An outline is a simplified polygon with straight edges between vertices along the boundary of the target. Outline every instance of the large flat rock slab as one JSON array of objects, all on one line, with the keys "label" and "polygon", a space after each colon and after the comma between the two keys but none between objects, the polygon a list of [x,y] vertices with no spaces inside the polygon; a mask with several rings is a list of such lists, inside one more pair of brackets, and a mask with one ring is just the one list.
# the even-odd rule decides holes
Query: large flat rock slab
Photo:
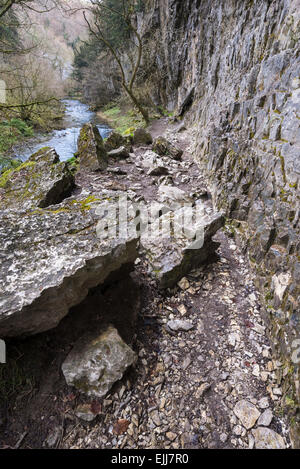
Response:
[{"label": "large flat rock slab", "polygon": [[201,203],[201,216],[193,225],[188,223],[182,223],[184,217],[188,215],[184,207],[174,210],[167,209],[161,204],[162,216],[153,220],[149,227],[141,235],[141,245],[149,266],[149,274],[157,280],[160,288],[172,288],[182,278],[189,272],[200,265],[209,261],[214,255],[219,244],[211,239],[224,224],[224,218],[223,214],[218,212],[212,213],[206,213],[205,208]]},{"label": "large flat rock slab", "polygon": [[0,337],[5,337],[34,334],[55,327],[68,312],[71,307],[79,303],[87,296],[89,289],[97,286],[103,282],[111,272],[118,271],[122,265],[133,263],[137,256],[136,251],[137,237],[133,235],[126,237],[103,237],[97,230],[100,215],[96,215],[98,205],[106,202],[108,195],[90,194],[77,198],[71,198],[58,205],[45,209],[35,209],[30,211],[0,210],[0,241],[1,245],[0,262]]}]

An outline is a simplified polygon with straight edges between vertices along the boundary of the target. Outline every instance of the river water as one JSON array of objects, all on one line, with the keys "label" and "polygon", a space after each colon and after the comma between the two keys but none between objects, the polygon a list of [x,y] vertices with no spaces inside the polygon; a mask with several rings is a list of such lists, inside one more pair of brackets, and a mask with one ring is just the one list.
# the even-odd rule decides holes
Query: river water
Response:
[{"label": "river water", "polygon": [[60,157],[60,161],[65,161],[74,156],[74,154],[77,150],[77,141],[81,127],[86,123],[91,122],[97,126],[102,137],[105,138],[109,136],[111,129],[106,125],[100,123],[95,113],[90,110],[88,106],[75,99],[66,99],[62,101],[65,105],[66,110],[64,119],[63,120],[63,130],[55,130],[45,135],[40,135],[33,138],[22,144],[22,146],[16,146],[13,151],[14,151],[15,157],[24,161],[28,159],[31,154],[37,151],[42,147],[48,146],[54,148]]}]

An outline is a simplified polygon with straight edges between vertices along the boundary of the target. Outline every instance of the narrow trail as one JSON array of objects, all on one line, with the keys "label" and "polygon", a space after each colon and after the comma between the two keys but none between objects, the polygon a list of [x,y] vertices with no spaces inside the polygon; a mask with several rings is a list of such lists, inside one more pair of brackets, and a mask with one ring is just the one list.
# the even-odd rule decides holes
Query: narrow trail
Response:
[{"label": "narrow trail", "polygon": [[[269,345],[260,315],[260,305],[246,261],[234,243],[222,233],[217,237],[221,243],[220,260],[189,275],[183,289],[179,289],[166,299],[159,297],[155,288],[147,283],[147,277],[142,265],[138,268],[144,287],[144,299],[138,323],[138,336],[134,346],[140,356],[135,372],[126,379],[104,400],[104,415],[92,429],[82,425],[74,430],[63,443],[64,448],[159,448],[163,449],[194,448],[253,448],[254,442],[251,430],[247,431],[235,415],[233,410],[236,403],[244,399],[253,404],[261,414],[267,410],[269,415],[264,415],[269,419],[272,411],[273,417],[269,427],[283,436],[287,434],[284,422],[275,407],[280,394],[273,369]],[[187,319],[193,323],[194,330],[170,334],[165,328],[166,321],[173,318]],[[115,423],[121,419],[129,423],[127,433],[117,436]]]},{"label": "narrow trail", "polygon": [[[163,293],[158,289],[155,281],[149,277],[147,264],[141,252],[131,283],[113,287],[100,294],[103,308],[107,309],[112,318],[117,315],[123,323],[129,322],[129,311],[134,308],[139,313],[132,346],[138,355],[137,363],[101,402],[91,403],[98,415],[91,423],[84,422],[73,415],[78,402],[87,402],[67,388],[60,370],[61,363],[70,348],[74,318],[85,310],[82,304],[72,320],[70,314],[55,331],[42,335],[42,339],[32,339],[32,351],[37,340],[51,344],[51,350],[47,352],[47,366],[41,359],[40,366],[44,366],[44,376],[40,377],[39,391],[26,397],[27,413],[18,414],[18,409],[25,401],[20,401],[15,408],[7,432],[6,443],[11,445],[24,430],[33,427],[21,447],[44,446],[62,448],[115,448],[140,449],[159,448],[164,449],[195,448],[253,448],[256,441],[264,439],[275,447],[289,447],[286,425],[278,406],[282,392],[276,381],[275,369],[281,364],[273,361],[266,329],[262,319],[259,295],[255,288],[247,259],[228,232],[220,230],[215,238],[220,244],[216,257],[211,263],[191,272],[173,289]],[[153,124],[151,131],[153,136],[164,134],[184,151],[182,162],[168,161],[169,176],[147,176],[148,148],[134,149],[135,156],[112,164],[107,173],[95,174],[79,173],[77,177],[78,192],[100,190],[104,188],[134,192],[137,200],[141,198],[148,202],[155,199],[159,184],[167,178],[169,184],[201,197],[210,203],[211,198],[203,176],[192,159],[193,136],[190,130],[179,132],[164,119]],[[193,324],[192,330],[175,332],[167,327],[167,322],[173,319],[187,320]],[[97,309],[101,306],[95,294],[94,301]]]},{"label": "narrow trail", "polygon": [[[254,444],[253,428],[265,425],[284,437],[285,445],[289,444],[286,439],[287,429],[276,405],[282,393],[276,382],[275,368],[281,364],[272,361],[271,351],[260,309],[259,295],[255,289],[247,258],[239,249],[233,239],[221,230],[215,239],[221,243],[216,261],[190,273],[178,287],[163,296],[147,273],[147,265],[141,255],[136,267],[136,276],[142,290],[142,306],[138,317],[137,336],[134,346],[139,358],[135,371],[115,392],[104,400],[105,417],[91,429],[80,430],[80,441],[75,431],[64,442],[64,447],[142,448],[252,448]],[[150,130],[154,137],[164,134],[177,145],[185,150],[182,163],[174,162],[168,166],[173,185],[189,193],[194,192],[209,200],[210,196],[203,177],[194,162],[191,153],[193,140],[192,133],[187,130],[179,133],[164,120],[155,122]],[[138,162],[142,160],[148,149],[135,149],[136,159],[122,162],[121,170],[128,174],[116,176],[100,176],[98,184],[104,185],[107,178],[107,187],[112,187],[133,190],[148,202],[155,198],[157,187],[162,178],[147,177]],[[187,332],[172,332],[165,324],[171,319],[183,319],[192,322],[194,328]],[[236,414],[235,404],[246,400],[250,405],[245,421],[249,429],[245,428]],[[129,426],[123,435],[114,422],[123,420]]]}]

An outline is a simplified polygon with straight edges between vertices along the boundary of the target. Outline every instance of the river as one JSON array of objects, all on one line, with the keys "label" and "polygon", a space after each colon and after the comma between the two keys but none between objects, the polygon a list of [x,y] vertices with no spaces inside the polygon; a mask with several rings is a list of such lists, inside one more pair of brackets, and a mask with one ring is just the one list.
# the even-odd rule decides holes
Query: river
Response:
[{"label": "river", "polygon": [[108,137],[111,131],[109,127],[98,120],[96,113],[90,110],[88,106],[75,99],[66,99],[62,101],[65,105],[66,110],[63,120],[63,130],[55,130],[45,135],[38,135],[16,147],[13,150],[15,157],[23,161],[27,160],[31,154],[43,147],[48,146],[54,148],[60,157],[60,161],[65,161],[74,156],[74,154],[77,150],[77,140],[79,135],[80,129],[85,123],[90,122],[94,123],[98,128],[101,135],[104,138]]}]

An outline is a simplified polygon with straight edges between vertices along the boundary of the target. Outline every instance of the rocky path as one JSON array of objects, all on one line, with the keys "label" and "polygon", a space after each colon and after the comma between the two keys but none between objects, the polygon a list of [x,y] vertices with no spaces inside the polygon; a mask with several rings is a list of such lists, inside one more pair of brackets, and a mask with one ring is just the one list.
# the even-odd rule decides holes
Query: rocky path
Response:
[{"label": "rocky path", "polygon": [[[270,446],[284,447],[286,431],[279,409],[275,408],[282,393],[276,384],[274,369],[278,364],[273,363],[260,314],[259,302],[246,261],[234,243],[222,233],[218,236],[222,244],[220,250],[220,261],[191,273],[170,296],[164,299],[158,296],[156,291],[150,287],[139,318],[138,335],[135,346],[139,354],[139,358],[135,373],[104,401],[105,414],[92,429],[83,427],[74,431],[64,442],[64,447],[137,448],[253,448],[255,436],[259,445],[263,445],[262,437],[267,438]],[[189,331],[171,331],[166,324],[171,320],[180,320],[193,326]],[[115,426],[118,421],[129,425],[125,434]],[[139,265],[139,270],[144,277],[143,267]]]},{"label": "rocky path", "polygon": [[[136,276],[142,290],[142,305],[138,319],[137,335],[134,346],[139,358],[135,369],[103,402],[103,412],[92,428],[80,425],[63,440],[61,447],[141,448],[247,448],[260,447],[281,448],[288,447],[287,430],[278,405],[280,401],[281,391],[276,382],[275,369],[281,364],[273,361],[265,327],[261,317],[259,295],[255,290],[246,255],[242,254],[233,240],[224,229],[215,238],[221,243],[216,261],[192,272],[179,282],[177,287],[162,295],[157,288],[156,282],[149,279],[147,265],[142,255],[136,262]],[[189,193],[196,193],[206,200],[210,198],[205,182],[192,160],[192,134],[186,130],[179,133],[167,128],[166,122],[158,122],[152,127],[151,132],[155,137],[165,131],[167,138],[185,150],[182,162],[165,162],[170,176],[153,177],[147,175],[153,163],[147,149],[143,148],[135,151],[134,161],[124,161],[117,182],[113,182],[107,177],[107,186],[135,191],[137,195],[148,201],[154,197],[159,184],[172,176],[169,184]],[[98,181],[103,185],[103,175]]]},{"label": "rocky path", "polygon": [[[65,319],[57,329],[27,342],[27,348],[35,351],[38,340],[42,349],[47,343],[47,361],[40,359],[40,367],[44,368],[38,388],[21,397],[13,411],[2,444],[12,447],[23,434],[22,447],[87,448],[123,448],[134,449],[163,448],[289,448],[286,425],[280,410],[281,389],[277,385],[275,371],[281,364],[273,360],[265,326],[261,317],[261,305],[248,264],[247,256],[240,251],[229,231],[222,229],[215,237],[220,244],[217,254],[211,263],[190,272],[173,288],[163,292],[158,289],[156,280],[149,276],[149,267],[142,251],[136,261],[135,272],[130,280],[96,294]],[[125,324],[132,309],[138,312],[137,327],[131,344],[138,356],[137,364],[116,384],[103,400],[91,400],[75,394],[66,386],[60,370],[61,363],[70,347],[76,316],[82,317],[84,310],[91,310],[91,300],[96,308],[106,309],[112,319],[116,316]],[[167,121],[160,121],[152,126],[151,132],[155,136],[164,134],[185,151],[181,162],[162,157],[158,162],[148,147],[135,148],[130,158],[109,165],[108,172],[97,174],[79,173],[77,177],[77,192],[82,194],[104,189],[129,192],[133,200],[150,202],[156,198],[161,183],[185,192],[189,197],[200,198],[211,207],[211,198],[204,179],[192,159],[193,136],[190,131],[169,126]],[[22,414],[20,407],[27,406]]]}]

